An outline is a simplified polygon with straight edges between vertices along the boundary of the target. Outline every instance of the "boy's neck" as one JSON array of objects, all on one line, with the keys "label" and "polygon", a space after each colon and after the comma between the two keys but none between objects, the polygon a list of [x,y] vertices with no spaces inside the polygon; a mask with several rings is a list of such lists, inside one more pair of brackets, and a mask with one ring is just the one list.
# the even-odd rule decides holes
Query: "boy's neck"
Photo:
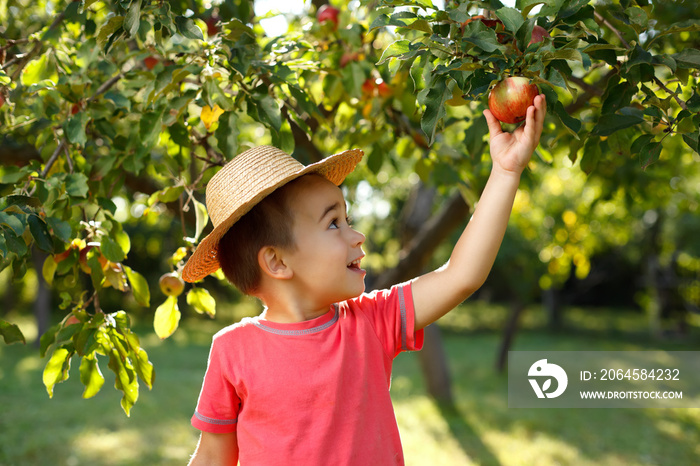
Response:
[{"label": "boy's neck", "polygon": [[277,323],[298,323],[308,321],[319,317],[327,313],[330,309],[331,303],[327,305],[322,305],[298,298],[295,293],[290,294],[290,290],[284,286],[273,286],[272,289],[264,286],[257,296],[263,303],[266,309],[263,315],[263,319]]},{"label": "boy's neck", "polygon": [[271,322],[284,324],[291,323],[300,323],[318,318],[330,311],[330,306],[322,310],[308,312],[310,311],[292,310],[283,310],[277,307],[267,307],[263,314],[264,319]]}]

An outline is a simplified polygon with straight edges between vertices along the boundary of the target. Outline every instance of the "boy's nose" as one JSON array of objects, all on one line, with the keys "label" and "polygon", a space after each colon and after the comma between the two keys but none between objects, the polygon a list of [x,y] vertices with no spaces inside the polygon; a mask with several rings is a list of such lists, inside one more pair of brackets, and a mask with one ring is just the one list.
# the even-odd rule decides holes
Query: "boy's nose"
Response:
[{"label": "boy's nose", "polygon": [[352,245],[355,247],[360,246],[365,242],[366,238],[364,234],[354,229],[351,229],[352,241]]}]

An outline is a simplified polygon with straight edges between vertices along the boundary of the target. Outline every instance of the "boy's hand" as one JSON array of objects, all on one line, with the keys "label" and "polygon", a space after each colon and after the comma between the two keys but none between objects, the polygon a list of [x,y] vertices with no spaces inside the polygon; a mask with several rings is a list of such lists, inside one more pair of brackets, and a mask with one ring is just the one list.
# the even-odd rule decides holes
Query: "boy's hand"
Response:
[{"label": "boy's hand", "polygon": [[540,136],[542,132],[544,119],[546,114],[546,103],[544,95],[540,94],[534,98],[534,105],[527,109],[525,125],[519,127],[512,133],[504,132],[499,122],[488,109],[484,111],[490,134],[490,151],[493,163],[493,169],[499,169],[520,175],[527,165],[535,149],[539,143]]}]

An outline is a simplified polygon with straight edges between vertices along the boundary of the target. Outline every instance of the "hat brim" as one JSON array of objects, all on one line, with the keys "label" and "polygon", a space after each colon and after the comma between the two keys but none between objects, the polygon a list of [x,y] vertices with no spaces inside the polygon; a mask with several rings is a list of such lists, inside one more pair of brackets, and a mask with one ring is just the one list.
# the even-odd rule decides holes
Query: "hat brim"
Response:
[{"label": "hat brim", "polygon": [[237,208],[222,222],[213,229],[199,244],[183,268],[182,275],[183,280],[187,282],[197,282],[220,268],[218,257],[218,246],[221,239],[230,228],[244,215],[263,199],[275,190],[296,179],[307,174],[317,173],[339,186],[344,180],[355,168],[364,155],[363,151],[356,149],[351,149],[325,158],[318,162],[306,166],[295,172],[288,175],[274,184],[263,189],[250,200]]}]

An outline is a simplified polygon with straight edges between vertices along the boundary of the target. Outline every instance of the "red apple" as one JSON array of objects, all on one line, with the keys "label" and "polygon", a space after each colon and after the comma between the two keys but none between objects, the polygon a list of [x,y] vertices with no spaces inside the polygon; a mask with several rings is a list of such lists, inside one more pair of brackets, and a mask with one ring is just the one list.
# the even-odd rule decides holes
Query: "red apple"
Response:
[{"label": "red apple", "polygon": [[375,79],[371,77],[368,77],[363,83],[361,87],[362,92],[365,96],[370,97],[374,95],[377,90],[377,85]]},{"label": "red apple", "polygon": [[81,111],[82,107],[82,104],[80,103],[76,103],[72,105],[71,110],[71,114],[74,115]]},{"label": "red apple", "polygon": [[392,96],[393,92],[392,88],[386,83],[386,82],[382,81],[377,84],[377,90],[380,97],[384,98],[388,98]]},{"label": "red apple", "polygon": [[[477,15],[469,18],[461,24],[461,29],[463,33],[465,26],[475,20],[480,20],[484,25],[490,28],[495,30],[499,24],[503,24],[500,20],[496,19],[491,19],[487,18],[482,15]],[[508,42],[509,39],[507,34],[498,33],[497,36],[499,43],[504,44]]]},{"label": "red apple", "polygon": [[5,101],[5,99],[4,95],[0,94],[0,108],[4,105]]},{"label": "red apple", "polygon": [[528,46],[534,43],[542,42],[545,37],[550,37],[548,31],[544,28],[536,24],[533,29],[531,39]]},{"label": "red apple", "polygon": [[328,4],[324,4],[318,9],[317,14],[317,19],[319,23],[323,23],[329,20],[333,22],[333,29],[337,29],[338,23],[338,18],[340,11],[336,8]]},{"label": "red apple", "polygon": [[535,98],[539,93],[537,86],[530,83],[530,79],[523,77],[509,77],[499,82],[491,91],[488,98],[488,105],[491,112],[499,121],[506,123],[516,123],[524,120],[527,112],[527,108],[533,104]]},{"label": "red apple", "polygon": [[205,23],[207,27],[207,35],[210,37],[216,35],[219,31],[218,23],[220,19],[216,16],[211,16],[205,20]]},{"label": "red apple", "polygon": [[143,61],[144,61],[144,65],[149,69],[147,70],[152,70],[159,62],[160,61],[156,58],[151,56],[147,56]]},{"label": "red apple", "polygon": [[341,68],[344,68],[348,64],[353,61],[357,61],[359,58],[359,52],[345,52],[341,57],[339,64]]}]

